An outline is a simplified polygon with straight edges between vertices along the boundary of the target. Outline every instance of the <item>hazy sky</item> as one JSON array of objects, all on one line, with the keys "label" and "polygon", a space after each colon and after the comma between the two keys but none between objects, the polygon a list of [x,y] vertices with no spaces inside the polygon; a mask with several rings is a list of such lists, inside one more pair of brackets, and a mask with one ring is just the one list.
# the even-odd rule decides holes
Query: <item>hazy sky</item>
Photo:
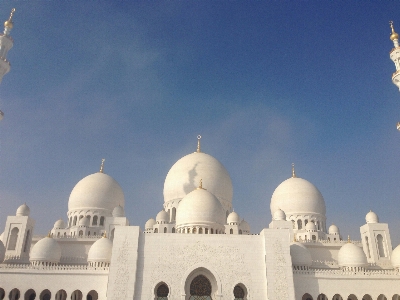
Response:
[{"label": "hazy sky", "polygon": [[400,118],[400,93],[390,80],[395,68],[388,55],[394,44],[389,40],[391,19],[400,33],[400,2],[394,1],[87,1],[0,1],[0,20],[6,20],[12,7],[16,8],[12,36],[15,42],[7,57],[13,66],[0,85],[0,109],[6,114],[0,126],[0,233],[4,227],[7,215],[14,215],[18,206],[26,202],[36,223],[35,234],[45,234],[61,216],[66,221],[68,197],[75,184],[85,176],[98,171],[102,158],[106,159],[105,172],[117,180],[124,191],[126,212],[131,224],[141,226],[162,209],[164,179],[170,167],[180,158],[196,149],[196,135],[202,134],[202,150],[220,160],[231,175],[234,188],[233,206],[236,212],[250,223],[253,233],[258,233],[272,221],[269,206],[271,195],[280,183],[291,176],[291,162],[295,163],[297,175],[315,184],[324,196],[327,208],[327,225],[337,224],[344,238],[360,239],[359,227],[365,223],[365,215],[371,209],[377,213],[381,221],[389,224],[394,248],[400,241],[400,134],[395,127]]}]

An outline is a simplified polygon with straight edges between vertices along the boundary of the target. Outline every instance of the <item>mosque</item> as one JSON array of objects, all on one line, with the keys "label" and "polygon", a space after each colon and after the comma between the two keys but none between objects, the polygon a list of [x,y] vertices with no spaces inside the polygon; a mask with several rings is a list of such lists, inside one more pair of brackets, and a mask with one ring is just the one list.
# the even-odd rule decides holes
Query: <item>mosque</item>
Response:
[{"label": "mosque", "polygon": [[[159,213],[144,224],[131,224],[125,215],[123,190],[111,176],[105,173],[103,160],[99,171],[80,180],[71,191],[68,202],[67,219],[55,221],[47,236],[34,235],[35,222],[26,203],[16,208],[16,214],[2,220],[0,242],[0,299],[113,300],[122,299],[129,300],[228,300],[264,300],[400,300],[400,245],[393,250],[388,224],[382,223],[374,212],[366,212],[365,224],[361,224],[359,241],[342,237],[336,225],[327,226],[325,201],[317,187],[307,180],[297,176],[293,166],[291,175],[274,190],[270,201],[271,221],[268,227],[259,232],[252,232],[249,223],[240,217],[240,213],[232,210],[233,187],[228,171],[215,157],[201,151],[200,136],[192,152],[179,159],[167,173],[163,189],[164,201]],[[12,27],[12,15],[5,25],[5,31],[0,37],[0,72],[7,70],[7,51],[13,46],[9,33]],[[392,26],[392,40],[395,46],[390,55],[397,67],[392,79],[395,85],[400,67],[400,49],[397,35]]]}]

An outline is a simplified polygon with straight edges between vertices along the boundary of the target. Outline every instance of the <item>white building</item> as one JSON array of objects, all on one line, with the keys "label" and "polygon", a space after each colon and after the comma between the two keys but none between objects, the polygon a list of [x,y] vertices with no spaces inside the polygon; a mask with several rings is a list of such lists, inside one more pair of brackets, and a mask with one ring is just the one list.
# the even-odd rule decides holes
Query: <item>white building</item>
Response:
[{"label": "white building", "polygon": [[104,160],[99,171],[80,180],[72,190],[68,203],[67,220],[56,220],[47,237],[34,235],[35,221],[30,216],[30,208],[25,204],[18,207],[15,216],[7,217],[0,244],[0,299],[57,300],[74,299],[129,300],[171,299],[175,300],[226,299],[282,300],[287,299],[310,300],[385,299],[400,300],[400,246],[393,250],[388,225],[380,222],[374,211],[366,212],[366,224],[360,224],[360,240],[342,239],[338,226],[332,225],[327,229],[326,208],[323,196],[313,184],[297,176],[292,166],[292,176],[278,186],[271,197],[270,207],[272,220],[269,226],[258,233],[251,232],[249,224],[232,209],[233,188],[229,173],[221,163],[211,155],[201,152],[199,139],[196,151],[178,160],[168,172],[164,185],[164,204],[155,218],[150,218],[143,228],[135,224],[130,224],[124,213],[124,195],[121,187],[112,177],[104,173]]}]

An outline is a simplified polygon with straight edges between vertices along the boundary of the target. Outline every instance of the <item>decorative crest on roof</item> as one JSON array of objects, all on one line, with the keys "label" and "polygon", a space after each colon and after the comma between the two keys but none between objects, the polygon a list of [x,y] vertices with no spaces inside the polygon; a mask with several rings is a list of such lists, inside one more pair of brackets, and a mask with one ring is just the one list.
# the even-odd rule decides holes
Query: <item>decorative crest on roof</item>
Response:
[{"label": "decorative crest on roof", "polygon": [[105,159],[103,158],[101,163],[100,170],[99,172],[102,173],[104,173],[104,165]]}]

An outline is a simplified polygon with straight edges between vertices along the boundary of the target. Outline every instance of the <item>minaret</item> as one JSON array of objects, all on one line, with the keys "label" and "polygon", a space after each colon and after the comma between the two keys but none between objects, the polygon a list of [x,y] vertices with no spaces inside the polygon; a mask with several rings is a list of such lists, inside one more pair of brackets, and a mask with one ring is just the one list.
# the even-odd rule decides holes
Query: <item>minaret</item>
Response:
[{"label": "minaret", "polygon": [[10,64],[6,57],[8,52],[13,46],[13,40],[11,36],[10,37],[10,33],[13,27],[13,20],[12,22],[13,15],[15,11],[15,8],[13,8],[10,15],[9,19],[4,23],[4,30],[3,34],[0,34],[0,82],[1,82],[4,75],[10,71]]},{"label": "minaret", "polygon": [[393,42],[394,46],[390,53],[390,57],[391,59],[394,63],[396,68],[396,72],[393,73],[392,77],[392,81],[399,89],[400,91],[400,54],[399,39],[399,35],[395,32],[392,21],[390,21],[391,30],[392,30],[390,37],[390,38]]}]

